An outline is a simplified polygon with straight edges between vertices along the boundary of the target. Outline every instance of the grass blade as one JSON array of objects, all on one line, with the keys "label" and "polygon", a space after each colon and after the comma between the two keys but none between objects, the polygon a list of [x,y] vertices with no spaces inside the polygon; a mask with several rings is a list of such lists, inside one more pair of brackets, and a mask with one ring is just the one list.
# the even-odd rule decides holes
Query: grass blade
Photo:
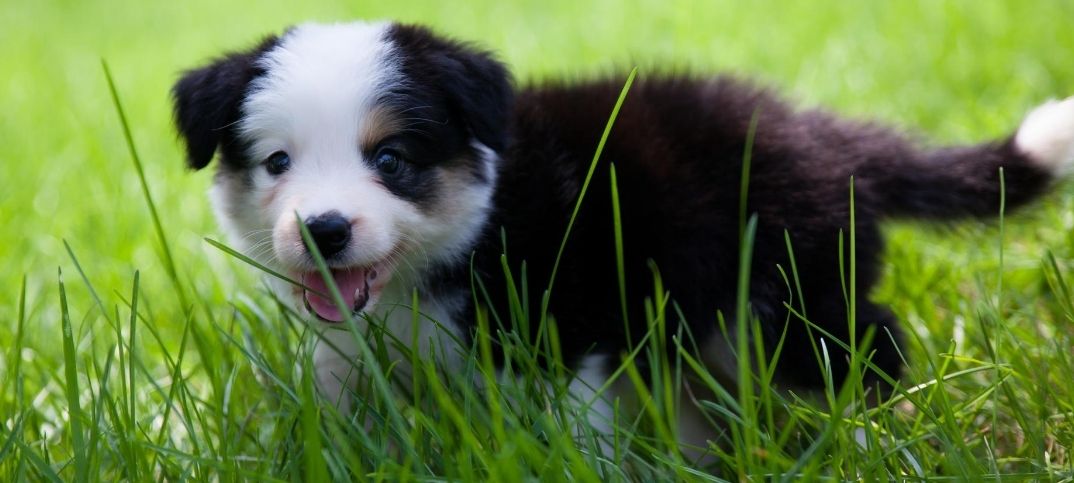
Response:
[{"label": "grass blade", "polygon": [[252,258],[220,242],[207,237],[203,239],[212,246],[235,258],[248,264],[257,269],[292,285],[325,297],[330,296],[327,294],[323,294],[318,291],[314,291],[303,284],[260,263]]},{"label": "grass blade", "polygon": [[626,273],[624,263],[624,249],[622,220],[617,178],[614,161],[610,166],[610,173],[611,195],[613,215],[613,225],[615,244],[616,264],[618,285],[624,329],[628,348],[632,347],[632,339],[630,329],[628,303],[626,289]]},{"label": "grass blade", "polygon": [[621,91],[603,132],[585,177],[576,202],[570,217],[555,258],[545,295],[542,300],[541,315],[542,323],[546,317],[549,299],[556,277],[562,256],[565,250],[569,237],[579,213],[587,191],[606,143],[619,112],[636,77],[639,68],[635,67],[629,75]]},{"label": "grass blade", "polygon": [[143,166],[130,130],[129,123],[123,108],[110,70],[106,61],[102,58],[101,63],[115,109],[119,118],[128,150],[137,172],[144,199],[148,207],[156,234],[162,250],[162,259],[173,286],[180,301],[180,305],[185,308],[189,306],[185,292],[178,276],[176,265],[155,204],[147,183]]},{"label": "grass blade", "polygon": [[[383,368],[369,344],[364,338],[364,334],[360,331],[352,314],[353,308],[347,307],[328,266],[307,227],[296,211],[295,217],[303,240],[329,290],[332,299],[344,317],[344,323],[352,335],[358,350],[362,363],[369,366],[363,368],[371,378],[380,398],[385,401],[393,401],[393,392],[387,379]],[[396,428],[403,428],[407,426],[397,407],[389,404],[386,408],[387,412]],[[401,443],[404,451],[412,451],[412,442],[402,438]],[[328,342],[323,338],[321,342]]]},{"label": "grass blade", "polygon": [[63,280],[62,270],[58,270],[58,277],[62,324],[62,338],[67,404],[69,416],[69,428],[74,456],[75,476],[74,481],[79,482],[87,481],[88,472],[87,451],[82,426],[83,418],[79,399],[80,395],[78,377],[77,357],[75,347],[72,328],[65,287]]},{"label": "grass blade", "polygon": [[748,189],[751,170],[752,156],[757,126],[760,114],[760,108],[758,108],[752,113],[747,132],[743,154],[743,158],[740,182],[739,217],[739,240],[743,239],[746,227],[748,210],[747,204],[748,198]]}]

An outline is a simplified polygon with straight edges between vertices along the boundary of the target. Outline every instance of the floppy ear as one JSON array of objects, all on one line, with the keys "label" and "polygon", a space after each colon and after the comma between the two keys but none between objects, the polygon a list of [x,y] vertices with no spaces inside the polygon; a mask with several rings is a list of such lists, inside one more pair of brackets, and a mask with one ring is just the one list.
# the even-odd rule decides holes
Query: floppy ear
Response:
[{"label": "floppy ear", "polygon": [[508,70],[488,52],[473,47],[467,44],[441,38],[425,27],[413,25],[395,25],[390,35],[403,50],[428,62],[430,69],[421,74],[432,76],[438,86],[448,98],[450,108],[463,119],[469,129],[478,140],[495,151],[501,151],[506,148],[509,117],[513,101],[513,90]]},{"label": "floppy ear", "polygon": [[208,165],[217,149],[226,139],[233,124],[239,119],[241,103],[250,82],[265,71],[256,62],[264,52],[276,44],[277,37],[269,37],[252,51],[230,54],[215,61],[209,65],[186,72],[172,89],[175,120],[179,133],[185,141],[188,165],[194,169],[200,169]]},{"label": "floppy ear", "polygon": [[513,92],[507,71],[503,65],[492,58],[489,53],[481,51],[460,50],[447,53],[439,60],[444,73],[442,85],[460,115],[464,118],[473,134],[479,141],[495,151],[499,152],[506,148],[510,111],[513,100]]}]

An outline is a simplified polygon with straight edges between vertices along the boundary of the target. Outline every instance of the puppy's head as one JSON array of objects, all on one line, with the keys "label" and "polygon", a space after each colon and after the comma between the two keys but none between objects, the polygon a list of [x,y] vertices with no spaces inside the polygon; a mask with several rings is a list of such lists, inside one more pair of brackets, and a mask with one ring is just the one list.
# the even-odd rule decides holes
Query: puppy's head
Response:
[{"label": "puppy's head", "polygon": [[220,221],[233,238],[233,242],[259,260],[290,275],[314,291],[293,288],[286,293],[326,322],[343,319],[335,304],[315,292],[329,293],[301,236],[297,220],[305,222],[320,252],[326,259],[346,304],[356,311],[370,311],[390,293],[404,294],[420,282],[426,268],[467,256],[487,218],[496,172],[497,153],[505,148],[512,91],[506,70],[486,53],[438,37],[424,28],[385,23],[357,23],[333,25],[301,25],[249,51],[228,55],[204,67],[187,72],[173,89],[176,122],[193,169],[202,169],[219,153],[218,169],[211,195]]}]

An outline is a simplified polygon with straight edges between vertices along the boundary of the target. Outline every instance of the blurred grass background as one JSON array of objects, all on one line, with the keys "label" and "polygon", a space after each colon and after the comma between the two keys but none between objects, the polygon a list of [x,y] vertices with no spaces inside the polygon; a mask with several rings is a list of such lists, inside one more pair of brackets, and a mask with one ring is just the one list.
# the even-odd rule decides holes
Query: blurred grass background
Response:
[{"label": "blurred grass background", "polygon": [[[1009,134],[1028,109],[1046,99],[1074,94],[1074,2],[1059,0],[1010,1],[792,2],[555,0],[529,1],[404,2],[42,1],[10,0],[0,3],[0,288],[0,348],[13,340],[19,285],[27,277],[29,314],[24,351],[26,385],[45,399],[58,391],[52,382],[62,365],[56,268],[75,273],[61,240],[68,241],[100,294],[128,293],[134,270],[141,270],[145,301],[163,335],[177,335],[184,310],[178,306],[158,255],[159,249],[101,69],[101,58],[110,65],[183,279],[190,282],[201,306],[223,307],[240,298],[265,301],[251,272],[204,243],[203,236],[218,237],[205,195],[212,174],[187,172],[171,121],[169,91],[180,72],[298,22],[388,18],[427,24],[449,35],[474,41],[498,53],[522,84],[548,78],[580,78],[642,66],[641,75],[654,69],[739,73],[778,88],[805,106],[822,105],[849,116],[873,118],[904,127],[936,143],[979,141]],[[913,351],[944,352],[954,339],[957,351],[980,352],[971,325],[980,300],[993,291],[1000,277],[996,224],[970,223],[940,230],[913,225],[891,226],[885,281],[875,297],[892,306],[924,343]],[[1044,334],[1072,332],[1069,321],[1034,308],[1048,303],[1040,261],[1051,250],[1065,274],[1074,260],[1072,191],[1069,183],[1045,202],[1007,221],[1004,267],[1004,310],[1026,314],[1026,331]],[[100,322],[86,290],[80,285],[69,289],[74,321],[84,344]]]}]

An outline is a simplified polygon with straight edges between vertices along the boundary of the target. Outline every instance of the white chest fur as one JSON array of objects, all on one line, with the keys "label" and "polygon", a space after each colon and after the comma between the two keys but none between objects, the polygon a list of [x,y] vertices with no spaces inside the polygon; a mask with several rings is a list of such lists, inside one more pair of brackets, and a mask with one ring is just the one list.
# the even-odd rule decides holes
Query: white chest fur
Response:
[{"label": "white chest fur", "polygon": [[350,408],[350,394],[361,395],[363,376],[362,371],[370,365],[364,363],[366,355],[360,346],[363,342],[374,354],[384,355],[379,361],[380,370],[390,367],[389,377],[404,385],[410,380],[412,356],[424,361],[431,361],[444,370],[458,367],[466,350],[463,332],[453,320],[463,299],[464,294],[441,297],[419,297],[417,312],[402,291],[386,288],[375,314],[355,318],[354,328],[332,327],[320,331],[313,355],[316,381],[322,393],[342,409]]}]

